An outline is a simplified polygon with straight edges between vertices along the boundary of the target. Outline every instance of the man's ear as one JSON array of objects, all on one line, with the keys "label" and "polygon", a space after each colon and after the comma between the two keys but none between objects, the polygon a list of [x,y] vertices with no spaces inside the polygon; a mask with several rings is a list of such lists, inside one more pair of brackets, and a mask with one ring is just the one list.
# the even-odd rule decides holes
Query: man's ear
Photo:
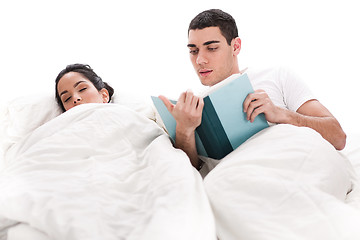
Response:
[{"label": "man's ear", "polygon": [[241,47],[241,39],[238,37],[237,37],[233,39],[232,42],[233,52],[235,56],[236,54],[236,56],[240,53]]},{"label": "man's ear", "polygon": [[105,88],[103,88],[99,91],[102,96],[103,100],[103,103],[108,103],[110,98],[108,90]]}]

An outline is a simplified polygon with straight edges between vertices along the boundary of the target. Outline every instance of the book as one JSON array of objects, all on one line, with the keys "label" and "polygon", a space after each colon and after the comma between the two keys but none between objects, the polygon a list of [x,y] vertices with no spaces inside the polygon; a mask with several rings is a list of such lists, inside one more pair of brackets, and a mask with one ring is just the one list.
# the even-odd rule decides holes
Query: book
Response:
[{"label": "book", "polygon": [[[220,160],[239,146],[256,133],[269,126],[263,113],[258,115],[252,123],[246,119],[246,114],[243,110],[243,103],[248,94],[254,92],[253,88],[246,73],[244,74],[235,74],[211,87],[200,96],[204,98],[204,105],[201,124],[195,129],[196,147],[199,155],[215,159]],[[162,100],[157,97],[152,96],[152,100],[156,109],[167,132],[173,141],[175,140],[176,121],[166,107]],[[177,101],[171,100],[175,105]]]}]

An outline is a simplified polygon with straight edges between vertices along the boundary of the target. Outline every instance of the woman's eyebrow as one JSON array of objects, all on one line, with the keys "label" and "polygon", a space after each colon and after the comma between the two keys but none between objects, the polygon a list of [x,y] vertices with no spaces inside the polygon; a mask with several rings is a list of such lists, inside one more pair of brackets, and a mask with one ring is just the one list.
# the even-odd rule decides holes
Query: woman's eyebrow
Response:
[{"label": "woman's eyebrow", "polygon": [[64,94],[68,92],[66,89],[65,91],[64,91],[60,93],[60,97]]},{"label": "woman's eyebrow", "polygon": [[[77,82],[73,85],[74,88],[78,86],[80,83],[85,82],[87,81],[82,80]],[[66,90],[62,92],[61,91],[60,96],[61,96],[69,91]]]},{"label": "woman's eyebrow", "polygon": [[73,87],[75,88],[76,87],[81,83],[86,81],[82,80],[77,82],[76,82]]}]

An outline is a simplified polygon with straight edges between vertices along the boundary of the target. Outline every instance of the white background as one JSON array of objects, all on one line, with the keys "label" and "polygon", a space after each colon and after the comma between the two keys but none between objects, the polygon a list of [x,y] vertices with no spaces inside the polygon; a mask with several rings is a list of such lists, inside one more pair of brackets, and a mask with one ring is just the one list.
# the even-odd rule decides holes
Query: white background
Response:
[{"label": "white background", "polygon": [[138,93],[146,96],[163,94],[169,97],[177,98],[179,94],[189,88],[196,89],[200,84],[190,63],[187,48],[187,30],[189,22],[198,13],[209,8],[219,8],[229,13],[236,19],[242,44],[242,50],[239,56],[240,67],[255,66],[269,66],[286,65],[302,76],[318,98],[337,118],[347,133],[360,132],[359,121],[358,90],[360,57],[360,8],[357,1],[344,0],[330,1],[309,0],[293,1],[287,0],[209,1],[188,0],[182,1],[154,1],[65,0],[54,1],[42,0],[20,0],[7,1],[1,0],[0,7],[0,71],[0,104],[20,96],[42,94],[52,94],[54,90],[54,81],[57,75],[68,63],[87,63],[106,81],[110,83],[116,90]]}]

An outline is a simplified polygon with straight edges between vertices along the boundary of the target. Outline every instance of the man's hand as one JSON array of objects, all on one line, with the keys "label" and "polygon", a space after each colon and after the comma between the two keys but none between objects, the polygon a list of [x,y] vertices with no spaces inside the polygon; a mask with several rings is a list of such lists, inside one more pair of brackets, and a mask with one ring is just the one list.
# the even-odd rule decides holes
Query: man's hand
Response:
[{"label": "man's hand", "polygon": [[203,99],[194,95],[191,91],[187,91],[182,93],[177,101],[176,105],[172,104],[167,98],[163,96],[158,96],[163,102],[176,121],[177,123],[177,128],[183,132],[193,132],[201,124],[201,120],[202,112],[204,104]]},{"label": "man's hand", "polygon": [[332,144],[337,150],[341,150],[345,147],[346,141],[346,136],[339,123],[333,115],[317,100],[313,99],[306,102],[298,108],[296,112],[275,106],[265,91],[261,90],[258,90],[248,95],[243,104],[244,110],[247,114],[247,119],[253,122],[256,116],[263,112],[267,121],[273,123],[279,123],[290,124],[301,127],[308,127],[313,129],[322,135],[322,137]]},{"label": "man's hand", "polygon": [[176,121],[176,132],[175,147],[183,150],[188,156],[192,164],[195,168],[199,169],[201,160],[199,160],[195,142],[195,130],[201,123],[202,112],[204,104],[203,99],[194,95],[190,90],[181,94],[175,106],[167,98],[163,96],[158,96],[163,102]]},{"label": "man's hand", "polygon": [[252,122],[255,120],[255,117],[262,113],[264,113],[267,121],[273,123],[282,123],[286,121],[286,110],[277,106],[275,106],[267,94],[264,90],[257,90],[253,93],[250,93],[246,98],[243,104],[244,112],[248,113],[247,114],[247,120],[251,120],[249,121]]}]

